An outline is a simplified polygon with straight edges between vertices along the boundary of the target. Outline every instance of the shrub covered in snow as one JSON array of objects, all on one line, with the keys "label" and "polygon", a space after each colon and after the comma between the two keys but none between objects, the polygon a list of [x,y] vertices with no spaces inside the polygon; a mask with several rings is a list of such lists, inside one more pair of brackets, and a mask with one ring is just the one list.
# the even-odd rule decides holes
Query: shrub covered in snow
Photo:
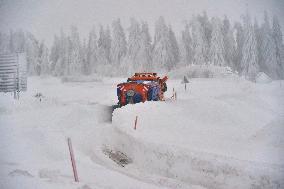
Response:
[{"label": "shrub covered in snow", "polygon": [[261,72],[257,74],[256,79],[256,83],[270,83],[272,80],[268,75],[262,72]]}]

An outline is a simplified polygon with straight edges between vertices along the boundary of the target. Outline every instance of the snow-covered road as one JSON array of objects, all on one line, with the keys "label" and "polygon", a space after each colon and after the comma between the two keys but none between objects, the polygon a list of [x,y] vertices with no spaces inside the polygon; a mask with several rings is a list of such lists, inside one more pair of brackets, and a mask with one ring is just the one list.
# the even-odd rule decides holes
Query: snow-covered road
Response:
[{"label": "snow-covered road", "polygon": [[[268,84],[256,84],[237,78],[215,79],[194,79],[189,85],[189,89],[186,93],[178,80],[170,80],[167,97],[171,96],[171,90],[174,86],[178,96],[178,101],[154,102],[126,106],[114,112],[113,123],[110,122],[110,106],[116,103],[116,85],[121,79],[102,78],[96,82],[68,82],[62,83],[58,78],[45,78],[31,77],[28,84],[28,92],[22,94],[19,101],[15,101],[10,94],[0,94],[0,188],[77,188],[81,189],[98,188],[276,188],[283,188],[284,168],[284,88],[279,81]],[[106,156],[103,152],[104,148],[122,151],[134,161],[122,168]],[[66,139],[71,136],[74,148],[80,182],[74,184]],[[41,102],[33,96],[39,92],[44,96]],[[134,118],[138,116],[137,130],[133,130]]]}]

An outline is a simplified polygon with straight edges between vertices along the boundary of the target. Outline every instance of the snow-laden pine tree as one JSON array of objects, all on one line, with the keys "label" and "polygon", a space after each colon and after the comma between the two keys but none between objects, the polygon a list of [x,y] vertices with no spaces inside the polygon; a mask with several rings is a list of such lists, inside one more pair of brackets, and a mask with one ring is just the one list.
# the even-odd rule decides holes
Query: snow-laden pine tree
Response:
[{"label": "snow-laden pine tree", "polygon": [[205,60],[206,63],[210,61],[210,50],[212,30],[212,25],[207,15],[207,12],[205,11],[204,10],[203,15],[199,15],[198,14],[197,19],[200,23],[202,28],[203,41],[204,39],[203,45],[204,43],[203,51],[204,51],[203,53]]},{"label": "snow-laden pine tree", "polygon": [[140,37],[140,43],[139,41],[140,47],[138,53],[138,60],[141,62],[138,64],[142,65],[141,69],[144,69],[140,71],[144,71],[151,72],[153,67],[152,65],[151,56],[151,47],[152,49],[151,42],[151,37],[149,33],[148,25],[146,22],[142,22],[141,26]]},{"label": "snow-laden pine tree", "polygon": [[130,26],[128,30],[129,32],[128,41],[127,56],[125,60],[123,65],[121,67],[123,73],[126,74],[130,74],[134,72],[138,72],[142,67],[143,66],[139,60],[138,55],[138,53],[140,49],[140,38],[141,38],[140,34],[141,32],[140,25],[136,19],[132,18],[130,20]]},{"label": "snow-laden pine tree", "polygon": [[180,50],[181,54],[181,61],[182,65],[188,65],[193,63],[193,48],[192,39],[190,31],[190,27],[188,23],[186,23],[184,30],[182,32],[181,37],[182,35],[181,42],[181,46]]},{"label": "snow-laden pine tree", "polygon": [[55,67],[56,69],[56,65],[59,61],[60,55],[59,50],[60,52],[60,48],[59,37],[55,35],[54,37],[53,44],[51,48],[49,59],[50,61],[50,72],[55,75],[57,75],[56,72]]},{"label": "snow-laden pine tree", "polygon": [[82,70],[81,53],[80,55],[81,48],[81,44],[77,27],[73,26],[71,26],[71,34],[69,38],[69,45],[68,62],[69,63],[68,66],[69,74],[74,75],[76,75],[81,74]]},{"label": "snow-laden pine tree", "polygon": [[225,16],[224,20],[223,21],[223,25],[222,30],[224,42],[224,51],[225,55],[224,56],[226,64],[229,66],[233,69],[234,69],[234,57],[236,54],[236,44],[233,33],[233,30],[230,23],[229,19]]},{"label": "snow-laden pine tree", "polygon": [[66,36],[64,32],[62,31],[61,30],[60,43],[60,57],[58,66],[60,67],[56,68],[57,72],[58,71],[60,75],[69,75],[70,73],[70,68],[71,56],[70,58],[71,50],[71,44],[70,37]]},{"label": "snow-laden pine tree", "polygon": [[112,75],[112,71],[113,69],[111,65],[110,64],[110,56],[111,42],[111,38],[109,28],[105,29],[101,26],[100,25],[100,29],[98,43],[98,57],[97,55],[98,63],[98,72],[101,74],[108,75]]},{"label": "snow-laden pine tree", "polygon": [[[51,58],[50,58],[52,62],[52,67],[54,71],[53,74],[57,76],[67,75],[69,74],[69,70],[70,58],[69,59],[70,43],[68,37],[66,36],[62,30],[61,29],[60,37],[54,39],[54,44],[52,48]],[[56,62],[53,62],[53,55],[55,58]]]},{"label": "snow-laden pine tree", "polygon": [[278,77],[277,69],[278,69],[277,65],[276,54],[276,45],[273,38],[272,34],[272,30],[270,26],[269,19],[267,14],[265,11],[264,19],[264,23],[262,24],[260,32],[261,32],[260,37],[261,42],[260,47],[260,56],[261,54],[259,65],[260,63],[260,71],[264,72],[269,76],[274,79],[277,79]]},{"label": "snow-laden pine tree", "polygon": [[257,19],[255,17],[254,22],[254,30],[257,42],[258,56],[258,61],[259,65],[262,59],[261,48],[262,39],[260,38],[262,37],[261,34],[261,30],[258,23]]},{"label": "snow-laden pine tree", "polygon": [[96,68],[98,62],[97,61],[98,48],[97,47],[97,38],[95,30],[95,28],[93,27],[89,34],[87,47],[86,62],[87,67],[88,71],[86,69],[86,73],[88,74],[93,73],[97,71]]},{"label": "snow-laden pine tree", "polygon": [[257,52],[257,43],[255,34],[254,29],[251,22],[250,16],[247,14],[244,18],[244,42],[242,50],[242,58],[240,66],[241,74],[243,76],[250,80],[254,80],[259,71],[258,59]]},{"label": "snow-laden pine tree", "polygon": [[37,39],[30,33],[27,33],[26,44],[26,48],[27,66],[28,74],[31,75],[39,75],[40,73],[40,67],[38,55],[39,55],[39,43]]},{"label": "snow-laden pine tree", "polygon": [[208,47],[207,38],[205,34],[205,31],[200,22],[196,17],[193,17],[190,24],[192,29],[192,35],[193,53],[194,51],[193,59],[193,63],[195,64],[202,65],[206,64],[207,55],[209,47],[208,49]]},{"label": "snow-laden pine tree", "polygon": [[121,19],[116,19],[118,20],[113,21],[112,26],[112,34],[111,53],[111,63],[112,63],[114,67],[118,68],[122,60],[126,53],[127,49],[127,45],[126,41],[125,34],[121,25],[120,20]]},{"label": "snow-laden pine tree", "polygon": [[163,70],[168,71],[172,69],[176,63],[175,61],[175,57],[172,46],[169,33],[169,29],[165,23],[164,18],[160,17],[156,23],[155,28],[155,32],[153,50],[153,64],[155,71],[159,71]]},{"label": "snow-laden pine tree", "polygon": [[211,23],[212,21],[212,27],[213,25],[212,32],[211,42],[210,51],[210,64],[213,65],[221,66],[225,66],[226,64],[224,56],[225,55],[224,42],[222,31],[222,23],[220,19],[215,17],[213,17]]},{"label": "snow-laden pine tree", "polygon": [[169,27],[169,38],[171,46],[171,50],[173,54],[173,67],[175,67],[180,60],[180,54],[178,45],[177,40],[175,34],[172,29],[170,25]]},{"label": "snow-laden pine tree", "polygon": [[131,19],[131,25],[129,29],[129,42],[127,57],[128,65],[130,69],[127,70],[130,72],[139,72],[152,71],[151,60],[151,38],[149,33],[148,26],[146,22],[142,22],[140,25],[135,19]]},{"label": "snow-laden pine tree", "polygon": [[48,49],[45,45],[43,41],[40,43],[39,50],[39,59],[40,71],[39,75],[46,75],[50,74],[50,68],[49,57],[49,53]]},{"label": "snow-laden pine tree", "polygon": [[240,22],[236,22],[234,27],[235,31],[236,48],[236,52],[234,60],[234,64],[233,69],[237,71],[239,73],[241,73],[241,63],[243,55],[243,48],[245,36],[243,27]]},{"label": "snow-laden pine tree", "polygon": [[275,15],[273,18],[273,25],[272,29],[273,29],[272,33],[274,41],[276,48],[276,56],[277,68],[278,66],[277,71],[279,78],[284,79],[284,52],[283,37],[281,29],[278,18]]},{"label": "snow-laden pine tree", "polygon": [[88,47],[86,41],[86,39],[83,39],[83,41],[82,45],[80,49],[80,57],[81,57],[80,59],[82,67],[82,74],[87,75],[88,75],[92,73],[92,69],[90,64],[91,63],[87,61]]}]

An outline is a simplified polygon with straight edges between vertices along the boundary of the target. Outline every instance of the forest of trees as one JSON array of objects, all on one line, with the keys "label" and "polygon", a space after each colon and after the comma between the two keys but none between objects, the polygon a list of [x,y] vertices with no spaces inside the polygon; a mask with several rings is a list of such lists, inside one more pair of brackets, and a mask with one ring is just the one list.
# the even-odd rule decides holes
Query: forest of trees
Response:
[{"label": "forest of trees", "polygon": [[131,74],[134,72],[147,71],[154,71],[158,72],[171,70],[192,64],[197,65],[229,66],[240,75],[252,80],[260,72],[264,72],[273,79],[284,79],[284,48],[281,28],[277,16],[270,19],[266,12],[262,23],[258,23],[256,19],[252,20],[249,14],[243,15],[241,22],[236,22],[232,24],[226,16],[223,18],[214,17],[209,19],[205,11],[202,15],[195,15],[190,20],[186,21],[183,30],[178,35],[173,31],[171,25],[167,24],[163,17],[158,18],[155,25],[155,29],[153,39],[150,34],[147,22],[144,21],[140,22],[133,18],[130,21],[130,25],[126,30],[123,28],[119,19],[114,20],[111,26],[99,26],[98,31],[93,28],[89,33],[87,39],[81,39],[77,28],[73,25],[68,34],[61,31],[59,35],[55,35],[53,43],[51,47],[47,47],[44,43],[39,41],[30,33],[19,30],[8,33],[0,33],[0,53],[26,52],[27,57],[29,75],[51,75],[58,76],[99,74],[109,76],[115,76]]}]

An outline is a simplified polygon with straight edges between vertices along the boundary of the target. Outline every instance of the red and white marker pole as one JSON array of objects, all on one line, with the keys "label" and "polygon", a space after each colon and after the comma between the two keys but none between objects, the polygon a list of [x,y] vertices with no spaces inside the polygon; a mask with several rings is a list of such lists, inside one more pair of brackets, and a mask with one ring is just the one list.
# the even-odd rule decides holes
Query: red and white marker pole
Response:
[{"label": "red and white marker pole", "polygon": [[138,116],[136,116],[135,121],[134,130],[136,130],[137,126],[137,122]]},{"label": "red and white marker pole", "polygon": [[70,155],[72,165],[74,177],[75,182],[79,182],[77,171],[76,166],[74,155],[73,149],[72,147],[72,143],[70,138],[66,139],[68,140],[68,143]]}]

